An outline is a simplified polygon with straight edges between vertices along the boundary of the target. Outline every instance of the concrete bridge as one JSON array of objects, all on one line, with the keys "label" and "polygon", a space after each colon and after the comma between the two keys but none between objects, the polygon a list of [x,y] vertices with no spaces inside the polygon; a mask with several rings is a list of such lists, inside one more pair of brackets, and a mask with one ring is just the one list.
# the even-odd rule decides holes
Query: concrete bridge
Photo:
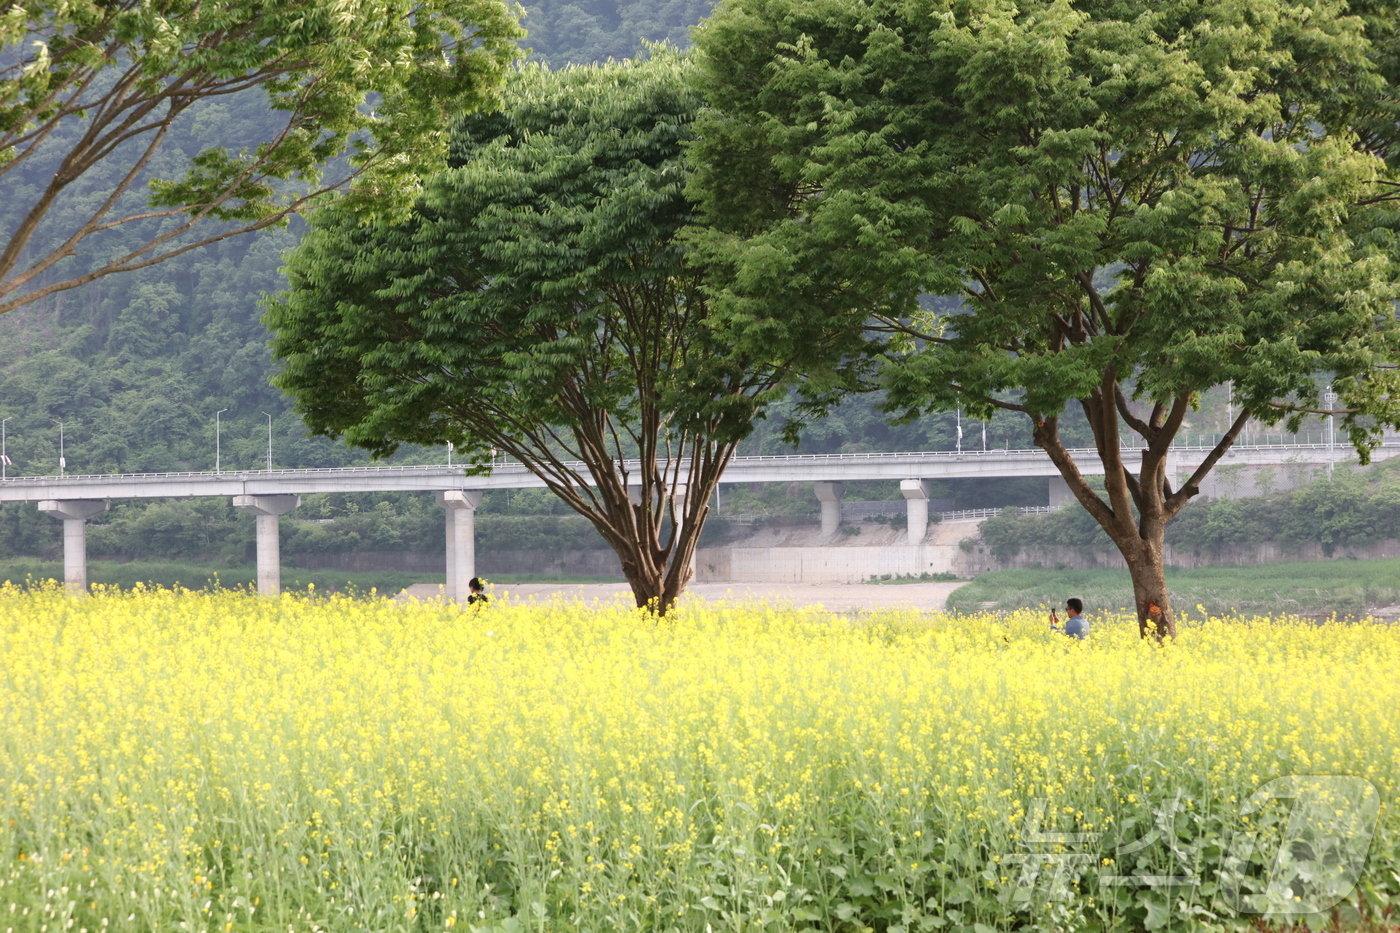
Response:
[{"label": "concrete bridge", "polygon": [[[446,514],[446,593],[453,599],[465,598],[468,580],[475,574],[474,513],[486,490],[543,487],[544,483],[517,462],[492,463],[489,474],[469,476],[462,466],[392,466],[281,470],[7,477],[0,480],[0,502],[30,502],[64,523],[65,584],[73,592],[86,591],[86,522],[106,509],[110,499],[228,496],[236,507],[255,515],[258,592],[273,595],[280,590],[279,518],[298,506],[300,494],[402,491],[434,491]],[[723,483],[812,482],[821,507],[822,531],[833,534],[840,525],[844,481],[886,480],[898,482],[906,504],[909,542],[923,541],[929,522],[929,481],[940,479],[984,477],[1049,477],[1049,501],[1052,506],[1068,504],[1072,497],[1042,450],[989,450],[736,457],[724,474]],[[1349,463],[1355,456],[1348,445],[1294,443],[1234,447],[1220,465],[1280,466]],[[1168,470],[1179,478],[1190,474],[1209,450],[1203,446],[1174,448]],[[1084,473],[1103,472],[1093,450],[1072,451]],[[1390,439],[1372,455],[1379,461],[1400,453],[1400,439]],[[1136,464],[1142,451],[1124,451],[1125,460]]]}]

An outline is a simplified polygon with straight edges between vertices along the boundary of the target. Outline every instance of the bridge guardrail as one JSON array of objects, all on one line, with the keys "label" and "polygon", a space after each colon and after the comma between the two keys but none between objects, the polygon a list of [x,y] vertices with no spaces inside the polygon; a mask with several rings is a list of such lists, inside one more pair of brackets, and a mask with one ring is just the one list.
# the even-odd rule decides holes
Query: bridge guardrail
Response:
[{"label": "bridge guardrail", "polygon": [[[467,465],[445,464],[407,464],[250,470],[188,471],[104,474],[8,475],[0,482],[81,484],[85,481],[104,482],[127,480],[156,482],[175,479],[227,479],[311,476],[332,474],[351,475],[375,475],[456,472],[466,475]],[[731,466],[749,464],[804,464],[949,460],[1007,459],[1038,459],[1046,456],[1040,448],[996,448],[984,450],[881,452],[857,452],[822,454],[781,454],[734,457]],[[1231,452],[1241,452],[1284,449],[1315,450],[1327,449],[1345,452],[1351,448],[1347,443],[1309,442],[1295,443],[1235,444]],[[529,472],[519,461],[504,460],[493,463],[489,472]],[[1204,453],[1214,448],[1207,446],[1182,446],[1172,448],[1175,453]],[[1068,453],[1077,458],[1096,455],[1094,448],[1073,448]],[[1386,435],[1381,447],[1400,446],[1400,435]],[[570,461],[564,464],[571,469],[584,470],[582,462]],[[1141,448],[1124,448],[1124,454],[1137,455]],[[630,467],[639,461],[624,461]]]},{"label": "bridge guardrail", "polygon": [[937,516],[940,521],[952,521],[982,519],[993,517],[1009,509],[1024,514],[1048,513],[1060,510],[1061,506],[1009,506],[1000,508],[987,508],[960,510],[932,513],[929,518]]}]

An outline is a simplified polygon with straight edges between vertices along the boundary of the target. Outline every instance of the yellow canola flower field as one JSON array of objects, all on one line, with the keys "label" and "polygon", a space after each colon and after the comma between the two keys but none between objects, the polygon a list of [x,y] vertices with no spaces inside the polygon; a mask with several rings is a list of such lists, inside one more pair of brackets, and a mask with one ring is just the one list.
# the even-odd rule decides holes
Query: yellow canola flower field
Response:
[{"label": "yellow canola flower field", "polygon": [[1133,620],[1098,618],[1086,643],[1051,633],[1039,611],[1004,617],[895,613],[856,616],[776,606],[685,603],[663,621],[617,605],[492,605],[480,612],[434,603],[136,590],[84,598],[0,588],[0,930],[905,930],[1282,929],[1297,922],[1382,923],[1400,908],[1400,628],[1251,618],[1190,620],[1172,645],[1139,640]]}]

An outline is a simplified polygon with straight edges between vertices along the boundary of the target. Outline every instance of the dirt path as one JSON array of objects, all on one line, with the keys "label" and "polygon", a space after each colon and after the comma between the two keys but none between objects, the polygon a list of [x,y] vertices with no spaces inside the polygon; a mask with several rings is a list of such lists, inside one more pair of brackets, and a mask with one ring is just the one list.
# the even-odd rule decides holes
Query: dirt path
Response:
[{"label": "dirt path", "polygon": [[[942,610],[949,594],[964,583],[960,581],[880,585],[868,584],[702,583],[689,585],[683,599],[699,599],[715,602],[735,601],[766,602],[804,606],[816,605],[839,611],[870,609],[910,608],[925,610]],[[499,584],[494,588],[498,599],[518,602],[562,596],[586,601],[631,600],[631,591],[624,583],[610,584]]]}]

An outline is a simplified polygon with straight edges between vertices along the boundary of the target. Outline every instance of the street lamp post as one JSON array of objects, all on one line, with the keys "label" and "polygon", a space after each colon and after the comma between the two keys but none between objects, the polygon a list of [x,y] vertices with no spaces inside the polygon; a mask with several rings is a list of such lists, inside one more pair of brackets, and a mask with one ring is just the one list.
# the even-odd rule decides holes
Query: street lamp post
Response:
[{"label": "street lamp post", "polygon": [[0,419],[0,479],[7,478],[7,472],[10,462],[7,456],[6,443],[6,434],[5,427],[10,418]]},{"label": "street lamp post", "polygon": [[268,436],[267,443],[267,470],[271,471],[273,467],[272,458],[272,416],[266,412],[262,412],[267,419]]},{"label": "street lamp post", "polygon": [[1233,380],[1227,382],[1227,399],[1225,411],[1225,423],[1224,428],[1227,432],[1233,421]]},{"label": "street lamp post", "polygon": [[226,408],[216,412],[216,456],[215,473],[221,472],[221,436],[220,415],[230,409]]},{"label": "street lamp post", "polygon": [[1332,477],[1335,457],[1335,412],[1334,412],[1337,396],[1330,384],[1324,396],[1328,410],[1327,423],[1328,463],[1327,468],[1329,480]]},{"label": "street lamp post", "polygon": [[60,476],[65,475],[66,469],[66,462],[64,446],[64,431],[65,423],[62,421],[51,419],[51,421],[59,426],[60,432],[60,441],[59,458]]}]

